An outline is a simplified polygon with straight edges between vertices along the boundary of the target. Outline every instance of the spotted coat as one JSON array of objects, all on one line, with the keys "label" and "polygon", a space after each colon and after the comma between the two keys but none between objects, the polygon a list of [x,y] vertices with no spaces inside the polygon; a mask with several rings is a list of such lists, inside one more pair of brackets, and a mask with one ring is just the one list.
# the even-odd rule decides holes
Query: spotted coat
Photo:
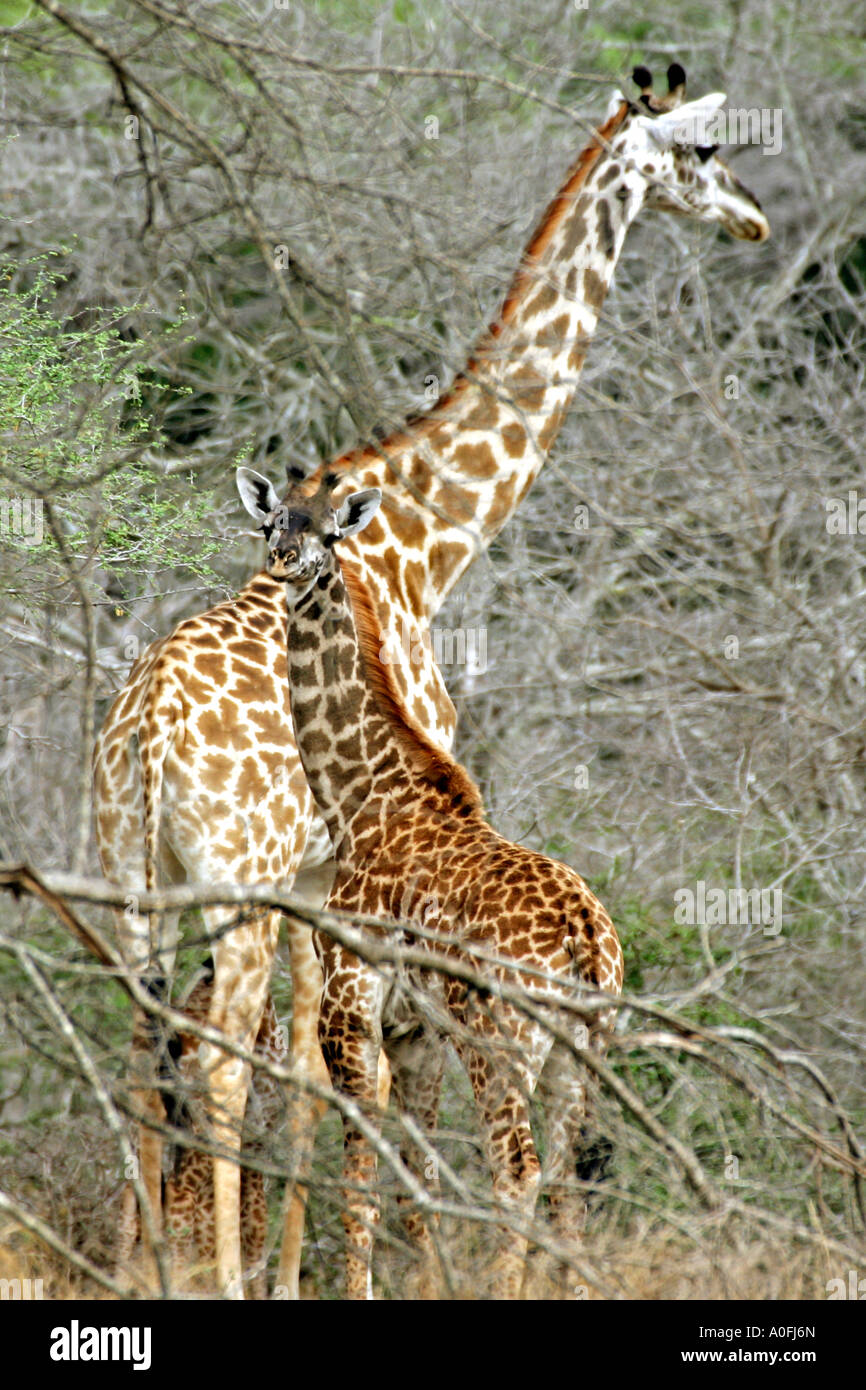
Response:
[{"label": "spotted coat", "polygon": [[[392,674],[408,714],[443,748],[452,745],[456,715],[424,635],[430,621],[473,558],[487,547],[516,510],[548,456],[574,394],[628,227],[643,207],[655,207],[718,223],[735,236],[759,242],[769,231],[757,203],[720,160],[675,141],[669,109],[683,99],[679,82],[668,100],[644,92],[638,103],[617,95],[611,113],[580,154],[529,240],[499,313],[450,388],[427,415],[326,465],[344,478],[342,496],[354,486],[381,486],[386,500],[354,558],[392,648]],[[94,751],[94,788],[98,844],[105,874],[134,894],[158,881],[288,881],[312,903],[321,903],[333,877],[334,861],[323,821],[316,813],[299,764],[286,694],[284,616],[280,587],[259,573],[237,597],[183,623],[143,655],[110,710]],[[236,1042],[251,1044],[263,1006],[280,922],[264,912],[214,943],[216,977],[209,1020]],[[294,1002],[291,1048],[300,1068],[321,1081],[326,1075],[315,1035],[321,979],[307,930],[290,925]],[[215,1162],[218,1261],[223,1289],[240,1296],[239,1177],[235,1163]],[[152,923],[133,904],[118,922],[125,956],[166,976],[172,969],[175,933],[168,917]],[[235,1146],[247,1088],[243,1068],[227,1055],[209,1071],[214,1110],[227,1116],[221,1142]],[[304,1195],[300,1189],[288,1206],[279,1280],[296,1294]],[[159,1120],[145,1031],[138,1019],[132,1068],[136,1100]],[[140,1135],[142,1178],[159,1216],[159,1140],[144,1126]],[[315,1105],[300,1104],[293,1128],[300,1140],[313,1127]],[[217,934],[226,914],[206,912],[207,927]]]}]

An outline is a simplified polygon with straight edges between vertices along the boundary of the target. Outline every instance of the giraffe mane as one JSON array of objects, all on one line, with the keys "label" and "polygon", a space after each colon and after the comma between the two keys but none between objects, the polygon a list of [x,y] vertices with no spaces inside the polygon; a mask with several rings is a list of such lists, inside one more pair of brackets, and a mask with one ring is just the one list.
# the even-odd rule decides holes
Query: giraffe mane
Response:
[{"label": "giraffe mane", "polygon": [[521,263],[513,277],[498,316],[483,333],[462,372],[458,374],[448,392],[441,397],[429,412],[407,418],[402,425],[375,443],[355,447],[339,458],[320,466],[313,476],[317,487],[323,473],[342,474],[402,450],[409,442],[434,430],[460,395],[472,385],[480,353],[491,346],[514,316],[531,279],[532,271],[571,208],[578,190],[631,109],[628,101],[623,101],[617,110],[596,130],[571,167],[563,184],[545,209],[526,248]]},{"label": "giraffe mane", "polygon": [[341,563],[341,573],[351,602],[364,672],[381,712],[387,720],[401,748],[408,756],[414,770],[441,791],[471,810],[483,811],[480,790],[465,769],[448,753],[437,746],[407,712],[387,664],[381,660],[380,655],[385,639],[372,599],[357,570],[343,559]]},{"label": "giraffe mane", "polygon": [[488,332],[494,338],[500,334],[502,327],[510,321],[520,300],[533,266],[544,252],[573,205],[575,195],[604,150],[629,113],[630,108],[628,102],[624,102],[594,133],[593,137],[580,153],[571,168],[564,183],[547,206],[531,237],[505,299],[499,319],[490,326]]}]

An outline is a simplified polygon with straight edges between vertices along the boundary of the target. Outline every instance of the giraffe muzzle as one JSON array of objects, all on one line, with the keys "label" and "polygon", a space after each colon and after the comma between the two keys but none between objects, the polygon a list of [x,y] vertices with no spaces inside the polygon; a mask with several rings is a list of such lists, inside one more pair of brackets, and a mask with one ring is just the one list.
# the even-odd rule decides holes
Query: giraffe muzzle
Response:
[{"label": "giraffe muzzle", "polygon": [[760,243],[768,239],[770,235],[770,230],[769,223],[764,219],[754,218],[746,223],[744,229],[744,235],[743,239],[755,242]]},{"label": "giraffe muzzle", "polygon": [[297,550],[292,549],[282,553],[272,553],[268,562],[268,571],[271,577],[279,581],[289,584],[304,584],[316,575],[316,564],[309,561],[304,562]]}]

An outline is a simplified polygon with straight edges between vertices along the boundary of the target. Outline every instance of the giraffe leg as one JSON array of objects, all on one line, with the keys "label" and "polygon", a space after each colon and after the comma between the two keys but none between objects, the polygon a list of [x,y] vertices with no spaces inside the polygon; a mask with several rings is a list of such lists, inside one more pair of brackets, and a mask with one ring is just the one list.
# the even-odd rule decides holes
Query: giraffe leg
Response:
[{"label": "giraffe leg", "polygon": [[[614,1148],[613,1144],[607,1136],[598,1132],[595,1120],[595,1111],[598,1095],[598,1080],[593,1074],[587,1074],[585,1081],[585,1114],[575,1157],[578,1178],[585,1182],[596,1182],[604,1180],[611,1165]],[[602,1060],[607,1053],[610,1034],[616,1022],[616,1011],[610,1010],[600,1014],[589,1031],[589,1046]],[[578,1039],[582,1046],[586,1044],[585,1030],[581,1030]]]},{"label": "giraffe leg", "polygon": [[[444,1066],[443,1050],[437,1037],[422,1025],[409,1035],[384,1043],[390,1067],[393,1092],[398,1112],[411,1116],[423,1134],[432,1135],[436,1130]],[[397,1199],[402,1221],[408,1237],[420,1256],[420,1267],[415,1297],[434,1299],[438,1295],[437,1262],[428,1219],[419,1211],[408,1194],[400,1193]],[[421,1183],[438,1191],[438,1175],[435,1169],[435,1160],[420,1152],[416,1144],[406,1137],[401,1144],[401,1159]]]},{"label": "giraffe leg", "polygon": [[[494,1199],[503,1208],[528,1223],[533,1214],[541,1180],[541,1170],[531,1130],[529,1104],[536,1077],[527,1067],[517,1068],[513,1062],[492,1048],[489,1037],[483,1051],[460,1042],[457,1049],[466,1066],[481,1115],[484,1144],[493,1179]],[[500,1230],[501,1250],[494,1263],[491,1296],[498,1300],[512,1300],[520,1298],[529,1237],[508,1225]]]},{"label": "giraffe leg", "polygon": [[[165,1110],[162,1099],[156,1087],[156,1069],[151,1030],[143,1010],[136,1009],[134,1013],[130,1069],[131,1086],[130,1101],[135,1110],[144,1118],[139,1122],[136,1145],[140,1179],[149,1205],[152,1228],[156,1239],[161,1241],[163,1232],[162,1205],[162,1138],[158,1131],[147,1123],[148,1117],[154,1126],[165,1124]],[[135,1244],[133,1233],[140,1236],[145,1262],[145,1277],[154,1282],[156,1278],[154,1255],[146,1221],[137,1218],[137,1198],[131,1182],[127,1182],[122,1201],[122,1213],[115,1259],[116,1273],[121,1277],[127,1270]]]},{"label": "giraffe leg", "polygon": [[[350,1301],[372,1300],[372,1255],[375,1229],[379,1220],[379,1205],[376,1191],[377,1155],[361,1132],[349,1121],[344,1121],[344,1210],[342,1219],[347,1241],[345,1297]],[[375,1083],[371,1091],[368,1085],[361,1084],[360,1076],[347,1086],[345,1093],[358,1103],[366,1102],[368,1110],[375,1106]]]},{"label": "giraffe leg", "polygon": [[[308,1192],[305,1182],[311,1168],[316,1135],[328,1103],[312,1095],[301,1086],[290,1089],[288,1099],[291,1166],[286,1190],[284,1227],[276,1287],[290,1300],[299,1299],[299,1280],[306,1206]],[[330,1081],[319,1040],[319,1016],[322,991],[322,969],[314,947],[312,930],[304,923],[287,919],[293,990],[293,1008],[291,1049],[293,1065],[300,1075],[327,1087]],[[323,907],[334,883],[335,863],[329,859],[310,868],[301,867],[294,880],[293,893],[312,906]],[[384,1051],[380,1051],[378,1069],[378,1097],[380,1110],[387,1109],[391,1081],[390,1068]]]},{"label": "giraffe leg", "polygon": [[[586,1214],[586,1200],[577,1182],[586,1113],[586,1086],[579,1064],[572,1053],[563,1044],[554,1044],[539,1081],[539,1090],[544,1106],[547,1135],[547,1148],[544,1171],[544,1187],[548,1191],[551,1220],[554,1236],[565,1246],[575,1246],[581,1240]],[[568,1285],[570,1269],[567,1261],[555,1261],[552,1277],[562,1293]]]},{"label": "giraffe leg", "polygon": [[114,1269],[114,1277],[116,1281],[122,1280],[127,1272],[140,1236],[140,1226],[137,1197],[131,1181],[124,1183],[121,1200],[121,1212],[118,1224],[115,1250]]},{"label": "giraffe leg", "polygon": [[[175,1172],[166,1184],[165,1217],[170,1244],[174,1282],[181,1285],[189,1280],[192,1270],[213,1270],[215,1259],[215,1241],[213,1163],[209,1155],[194,1149],[183,1149],[179,1157]],[[243,1168],[241,1176],[240,1219],[244,1273],[264,1261],[267,1229],[267,1207],[263,1175]],[[248,1283],[252,1298],[266,1298],[266,1274],[263,1266]]]},{"label": "giraffe leg", "polygon": [[[139,1158],[141,1178],[150,1208],[154,1232],[157,1239],[161,1239],[163,1232],[162,1209],[162,1139],[159,1133],[146,1124],[142,1124],[139,1131]],[[133,1103],[151,1116],[157,1125],[165,1122],[165,1112],[160,1097],[153,1089],[143,1093],[133,1094]],[[146,1223],[142,1221],[142,1243],[146,1253],[150,1253],[150,1242]]]},{"label": "giraffe leg", "polygon": [[[488,1151],[493,1175],[493,1189],[495,1201],[528,1221],[532,1217],[540,1185],[540,1168],[531,1132],[528,1101],[520,1088],[514,1087],[508,1090],[500,1103],[483,1108]],[[502,1301],[520,1298],[529,1237],[506,1227],[503,1232],[503,1249],[494,1267],[493,1297]]]},{"label": "giraffe leg", "polygon": [[[307,1194],[306,1180],[309,1176],[317,1132],[328,1103],[298,1086],[290,1088],[288,1097],[290,1165],[285,1204],[286,1212],[277,1279],[277,1285],[288,1299],[299,1299],[299,1278]],[[329,1086],[329,1077],[319,1040],[319,1013],[322,994],[322,970],[314,949],[312,932],[306,924],[289,919],[288,929],[293,981],[292,1050],[293,1065],[302,1078],[307,1077],[323,1086]]]},{"label": "giraffe leg", "polygon": [[384,1048],[380,1051],[378,1060],[377,1077],[377,1097],[380,1110],[385,1111],[388,1107],[392,1081],[392,1072],[387,1054]]},{"label": "giraffe leg", "polygon": [[[156,999],[164,998],[173,972],[177,945],[179,913],[168,912],[150,917],[137,910],[138,897],[131,891],[126,910],[115,913],[118,941],[123,959],[152,990]],[[165,1107],[157,1089],[164,1030],[160,1020],[134,1006],[129,1070],[131,1102],[136,1111],[157,1126],[166,1123]],[[140,1178],[149,1203],[152,1225],[157,1241],[163,1237],[162,1189],[162,1165],[163,1147],[161,1135],[143,1119],[138,1127],[136,1147]],[[115,1274],[120,1277],[127,1271],[134,1249],[133,1228],[141,1241],[145,1265],[145,1278],[156,1283],[155,1261],[146,1222],[138,1219],[136,1194],[129,1181],[123,1195],[115,1258]],[[139,844],[125,842],[107,852],[103,845],[100,856],[106,878],[127,885],[143,885],[146,877]],[[183,875],[167,849],[160,848],[160,880],[168,883],[179,882]]]},{"label": "giraffe leg", "polygon": [[[240,1223],[240,1169],[238,1161],[249,1080],[250,1067],[232,1054],[206,1044],[203,1053],[213,1138],[216,1144],[226,1149],[232,1157],[214,1158],[214,1217],[217,1270],[220,1289],[227,1298],[243,1299]],[[280,918],[278,912],[264,912],[214,941],[214,982],[208,1023],[226,1034],[228,1039],[251,1051],[257,1037],[267,995]],[[206,915],[210,931],[225,920],[226,913],[209,911]]]},{"label": "giraffe leg", "polygon": [[207,1156],[187,1150],[182,1154],[175,1173],[167,1180],[165,1192],[165,1220],[170,1249],[173,1283],[176,1287],[184,1284],[200,1255],[197,1226],[207,1180],[209,1165]]},{"label": "giraffe leg", "polygon": [[[210,1155],[191,1145],[176,1143],[173,1147],[171,1171],[164,1190],[164,1215],[171,1260],[173,1284],[177,1287],[196,1286],[204,1269],[214,1276],[213,1183],[213,1161]],[[181,1029],[171,1040],[168,1050],[166,1108],[172,1124],[183,1130],[190,1139],[207,1134],[207,1117],[204,1105],[204,1083],[199,1064],[199,1040]],[[212,962],[204,970],[176,1006],[197,1023],[207,1022],[213,987]]]},{"label": "giraffe leg", "polygon": [[[382,980],[376,973],[363,967],[357,958],[330,942],[323,946],[324,985],[319,1025],[322,1048],[332,1087],[353,1101],[370,1119],[377,1114],[378,1060],[382,1042],[381,1024]],[[344,1207],[342,1219],[346,1235],[346,1298],[353,1300],[372,1299],[372,1254],[375,1228],[380,1215],[376,1189],[377,1153],[353,1121],[344,1117]]]},{"label": "giraffe leg", "polygon": [[248,1282],[249,1297],[256,1300],[267,1299],[267,1275],[264,1262],[267,1232],[267,1202],[263,1175],[257,1171],[244,1168],[241,1174],[241,1231],[244,1272],[255,1270]]}]

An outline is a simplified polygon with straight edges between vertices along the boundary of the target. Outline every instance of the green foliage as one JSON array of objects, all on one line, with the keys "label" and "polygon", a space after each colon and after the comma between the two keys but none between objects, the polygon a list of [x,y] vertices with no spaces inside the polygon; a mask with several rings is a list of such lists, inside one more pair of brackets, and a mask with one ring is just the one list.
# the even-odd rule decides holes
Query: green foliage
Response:
[{"label": "green foliage", "polygon": [[30,0],[0,0],[0,26],[11,26],[20,22],[31,8]]},{"label": "green foliage", "polygon": [[672,969],[682,969],[695,964],[701,955],[698,931],[693,927],[675,925],[671,916],[660,925],[648,904],[636,896],[627,896],[616,904],[615,919],[623,950],[627,970],[624,987],[627,991],[638,993],[648,986],[647,974],[652,973],[653,979],[664,979]]},{"label": "green foliage", "polygon": [[[145,458],[146,451],[162,445],[158,408],[161,382],[145,365],[157,346],[152,335],[125,340],[121,324],[132,310],[111,311],[97,307],[80,311],[68,322],[57,312],[62,276],[42,256],[28,263],[29,283],[18,289],[9,266],[0,277],[0,433],[3,451],[1,470],[6,504],[4,539],[14,551],[34,552],[34,516],[41,517],[40,569],[57,566],[65,550],[67,560],[82,566],[98,552],[101,566],[135,572],[184,564],[201,574],[211,573],[204,560],[219,544],[204,534],[204,520],[213,505],[208,495],[164,478]],[[29,527],[16,527],[10,504],[18,496],[47,505],[46,516],[29,511]],[[179,324],[161,330],[161,339],[178,332]],[[145,393],[150,410],[140,408]]]}]

